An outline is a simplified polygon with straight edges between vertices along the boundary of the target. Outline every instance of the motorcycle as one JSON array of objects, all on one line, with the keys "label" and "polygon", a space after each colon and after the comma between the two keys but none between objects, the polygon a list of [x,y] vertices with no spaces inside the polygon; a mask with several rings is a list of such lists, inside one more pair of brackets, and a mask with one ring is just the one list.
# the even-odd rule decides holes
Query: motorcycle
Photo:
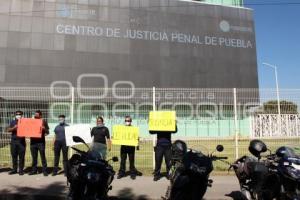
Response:
[{"label": "motorcycle", "polygon": [[[227,157],[218,157],[213,155],[213,153],[206,155],[199,151],[191,149],[187,149],[186,143],[180,140],[176,140],[172,145],[172,158],[171,169],[169,173],[170,181],[170,186],[169,186],[165,196],[163,199],[168,200],[198,200],[202,198],[206,192],[207,187],[211,187],[213,181],[209,178],[209,174],[213,171],[213,166],[212,161],[227,159]],[[215,149],[219,152],[222,152],[224,148],[222,145],[218,145]]]},{"label": "motorcycle", "polygon": [[249,151],[255,157],[248,156],[244,156],[240,158],[231,165],[239,181],[241,192],[245,200],[270,200],[274,199],[283,200],[289,199],[294,200],[299,199],[300,165],[300,159],[290,147],[281,147],[277,149],[275,154],[272,154],[271,149],[269,154],[263,160],[261,154],[268,150],[266,145],[261,140],[251,140],[249,147]]},{"label": "motorcycle", "polygon": [[271,159],[274,160],[273,164],[273,168],[275,168],[279,177],[280,183],[281,183],[280,192],[280,199],[287,200],[300,200],[300,156],[295,153],[295,150],[299,150],[296,148],[295,148],[283,146],[276,150],[276,154],[271,156]]},{"label": "motorcycle", "polygon": [[68,162],[67,179],[70,185],[69,199],[74,200],[106,200],[108,197],[108,191],[112,189],[111,183],[112,183],[115,173],[112,166],[109,164],[109,161],[118,162],[118,158],[114,157],[110,160],[106,161],[103,156],[106,149],[105,145],[98,146],[97,151],[89,147],[82,138],[74,135],[73,140],[75,142],[84,144],[88,149],[87,151],[83,151],[75,147],[70,147],[77,152],[73,155]]}]

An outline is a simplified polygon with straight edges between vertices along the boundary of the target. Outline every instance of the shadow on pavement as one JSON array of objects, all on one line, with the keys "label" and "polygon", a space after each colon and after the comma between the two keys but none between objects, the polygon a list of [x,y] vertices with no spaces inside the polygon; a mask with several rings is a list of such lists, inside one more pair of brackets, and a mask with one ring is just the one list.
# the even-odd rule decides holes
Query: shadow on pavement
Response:
[{"label": "shadow on pavement", "polygon": [[11,171],[11,168],[7,168],[9,167],[5,168],[0,168],[0,173],[3,173]]},{"label": "shadow on pavement", "polygon": [[[16,186],[13,191],[14,191],[14,194],[11,194],[10,191],[6,190],[0,190],[0,200],[66,200],[67,194],[66,188],[65,184],[59,183],[61,182],[57,182],[52,184],[45,188],[37,189],[24,186]],[[117,197],[109,197],[109,200],[149,200],[151,199],[146,196],[142,195],[136,196],[130,188],[124,188],[118,192]],[[42,195],[44,194],[53,194],[51,195]]]},{"label": "shadow on pavement", "polygon": [[[23,200],[27,199],[34,200],[40,199],[41,200],[48,200],[53,199],[57,200],[61,198],[58,197],[61,196],[65,196],[66,192],[66,185],[61,183],[62,182],[55,182],[44,188],[38,188],[40,189],[23,186],[14,186],[13,191],[14,191],[13,195],[9,190],[0,190],[0,200]],[[53,194],[53,196],[45,195],[43,194]],[[66,198],[62,198],[60,199],[65,199]]]},{"label": "shadow on pavement", "polygon": [[150,200],[150,198],[145,195],[142,195],[136,196],[133,192],[131,188],[125,188],[121,190],[120,190],[117,195],[117,197],[111,197],[108,199],[113,200]]},{"label": "shadow on pavement", "polygon": [[[32,171],[32,167],[26,167],[24,170],[25,173],[28,173]],[[52,167],[47,167],[47,169],[46,169],[48,173],[52,173],[54,168]],[[37,167],[37,169],[38,173],[42,173],[43,170],[42,167]],[[59,166],[58,171],[62,169],[60,168]]]}]

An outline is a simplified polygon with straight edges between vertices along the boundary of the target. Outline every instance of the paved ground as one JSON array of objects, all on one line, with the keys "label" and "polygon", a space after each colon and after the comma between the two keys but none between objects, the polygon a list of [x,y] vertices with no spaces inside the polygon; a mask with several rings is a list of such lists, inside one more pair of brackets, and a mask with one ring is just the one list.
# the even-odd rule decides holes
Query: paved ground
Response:
[{"label": "paved ground", "polygon": [[[24,176],[14,175],[8,175],[6,171],[5,172],[0,173],[0,199],[10,200],[19,199],[17,200],[26,199],[41,199],[46,200],[50,199],[61,200],[66,194],[68,189],[65,177],[61,175],[53,177],[51,176],[45,177],[41,175],[30,176],[26,174]],[[165,193],[169,182],[164,178],[163,178],[157,182],[153,182],[152,177],[142,176],[133,181],[128,177],[119,180],[115,179],[113,183],[113,190],[109,194],[114,199],[128,199],[133,200],[137,199],[142,200],[152,200],[160,199]],[[217,200],[230,199],[239,199],[238,184],[236,178],[233,176],[213,176],[212,179],[214,180],[213,187],[209,188],[205,196],[205,199]]]}]

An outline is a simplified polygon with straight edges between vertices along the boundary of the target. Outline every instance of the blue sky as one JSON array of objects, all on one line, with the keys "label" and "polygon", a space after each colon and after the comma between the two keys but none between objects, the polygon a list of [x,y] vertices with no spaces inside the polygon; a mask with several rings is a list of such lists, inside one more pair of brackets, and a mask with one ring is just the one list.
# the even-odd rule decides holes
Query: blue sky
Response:
[{"label": "blue sky", "polygon": [[259,79],[260,88],[276,88],[274,70],[261,64],[265,62],[276,65],[278,69],[279,88],[300,88],[300,5],[255,5],[249,5],[252,4],[256,4],[276,2],[300,2],[296,0],[244,0],[245,6],[254,9],[254,15],[256,34],[257,56]]}]

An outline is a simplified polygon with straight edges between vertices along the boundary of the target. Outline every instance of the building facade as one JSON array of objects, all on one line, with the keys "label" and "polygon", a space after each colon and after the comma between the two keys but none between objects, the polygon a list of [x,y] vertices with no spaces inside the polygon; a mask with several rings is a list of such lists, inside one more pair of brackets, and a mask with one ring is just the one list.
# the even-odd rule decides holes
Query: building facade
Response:
[{"label": "building facade", "polygon": [[252,10],[242,7],[241,1],[225,1],[225,5],[216,5],[222,2],[212,1],[149,0],[6,0],[0,2],[0,86],[48,86],[58,84],[77,87],[111,87],[115,84],[133,87],[196,88],[258,88],[255,34]]}]

